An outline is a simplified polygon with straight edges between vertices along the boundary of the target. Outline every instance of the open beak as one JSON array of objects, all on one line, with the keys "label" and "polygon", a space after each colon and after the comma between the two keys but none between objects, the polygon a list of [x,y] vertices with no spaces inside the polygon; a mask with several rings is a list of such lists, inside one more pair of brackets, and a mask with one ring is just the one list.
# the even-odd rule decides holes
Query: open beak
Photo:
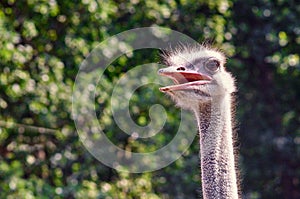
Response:
[{"label": "open beak", "polygon": [[199,85],[201,85],[209,83],[213,80],[210,76],[193,71],[188,71],[176,70],[177,67],[171,66],[171,67],[160,69],[158,72],[159,75],[165,76],[170,78],[174,81],[175,85],[168,86],[160,88],[160,91],[165,92],[169,91],[184,90],[191,90],[199,88]]}]

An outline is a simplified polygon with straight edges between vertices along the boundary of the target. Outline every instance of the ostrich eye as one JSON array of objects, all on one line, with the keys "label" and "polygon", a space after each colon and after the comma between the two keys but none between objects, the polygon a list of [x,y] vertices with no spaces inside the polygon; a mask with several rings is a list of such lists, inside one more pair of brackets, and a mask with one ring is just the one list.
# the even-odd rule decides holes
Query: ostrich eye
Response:
[{"label": "ostrich eye", "polygon": [[212,59],[213,60],[209,60],[205,63],[205,67],[208,71],[213,72],[217,72],[219,70],[220,66],[220,62],[218,60]]}]

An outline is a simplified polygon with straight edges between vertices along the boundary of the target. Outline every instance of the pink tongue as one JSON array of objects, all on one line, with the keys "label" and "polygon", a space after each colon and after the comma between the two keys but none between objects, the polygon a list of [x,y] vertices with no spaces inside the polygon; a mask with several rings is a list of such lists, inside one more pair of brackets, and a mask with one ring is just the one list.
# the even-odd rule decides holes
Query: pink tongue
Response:
[{"label": "pink tongue", "polygon": [[200,81],[195,81],[182,84],[168,86],[166,87],[159,88],[160,91],[164,92],[172,90],[172,91],[179,90],[187,90],[196,89],[197,87],[197,86],[209,83],[211,82],[208,80],[202,80]]},{"label": "pink tongue", "polygon": [[183,72],[179,72],[181,73],[172,73],[172,79],[175,79],[173,80],[180,84],[190,82],[202,80],[211,80],[211,78],[207,77],[209,76],[198,74],[200,73]]}]

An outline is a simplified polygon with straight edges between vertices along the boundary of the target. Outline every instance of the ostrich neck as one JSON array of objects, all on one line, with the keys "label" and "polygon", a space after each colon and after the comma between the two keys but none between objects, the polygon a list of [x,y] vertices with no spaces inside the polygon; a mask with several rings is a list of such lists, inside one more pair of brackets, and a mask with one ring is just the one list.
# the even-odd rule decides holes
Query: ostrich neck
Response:
[{"label": "ostrich neck", "polygon": [[204,104],[200,104],[198,110],[195,110],[200,133],[200,155],[201,163],[202,183],[203,195],[205,199],[212,199],[216,198],[221,199],[234,199],[238,198],[237,180],[235,168],[234,152],[233,143],[231,117],[231,95],[226,95],[224,96],[219,96],[213,99],[210,103]]}]

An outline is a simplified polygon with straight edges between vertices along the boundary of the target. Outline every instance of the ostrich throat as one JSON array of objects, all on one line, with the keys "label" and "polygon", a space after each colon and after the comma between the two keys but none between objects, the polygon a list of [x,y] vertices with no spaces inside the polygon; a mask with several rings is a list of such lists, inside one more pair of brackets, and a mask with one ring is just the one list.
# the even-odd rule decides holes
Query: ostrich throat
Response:
[{"label": "ostrich throat", "polygon": [[226,94],[223,96],[214,96],[210,102],[200,103],[198,107],[194,109],[198,124],[200,136],[200,151],[201,167],[203,198],[234,199],[238,198],[237,181],[235,166],[232,127],[231,106],[231,94]]}]

